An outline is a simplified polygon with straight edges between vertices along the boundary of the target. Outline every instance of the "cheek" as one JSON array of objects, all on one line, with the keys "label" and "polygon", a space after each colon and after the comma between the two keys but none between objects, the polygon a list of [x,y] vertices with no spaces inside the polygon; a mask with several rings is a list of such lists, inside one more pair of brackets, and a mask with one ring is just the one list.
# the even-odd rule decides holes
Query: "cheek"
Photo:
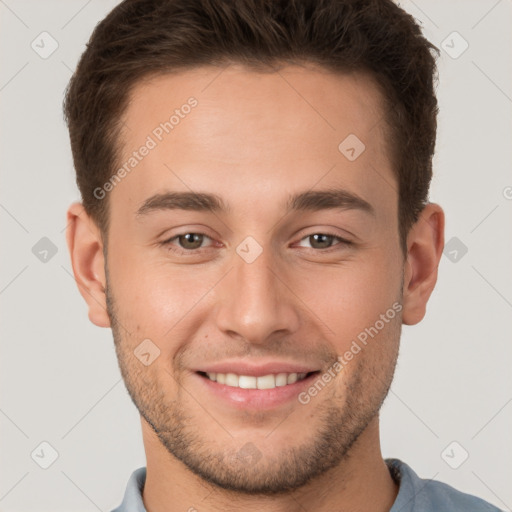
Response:
[{"label": "cheek", "polygon": [[[395,308],[399,308],[397,304],[400,298],[400,274],[397,265],[393,261],[375,257],[372,261],[359,262],[355,260],[344,266],[317,273],[313,278],[308,278],[308,284],[302,285],[302,291],[297,293],[308,307],[324,326],[324,331],[338,351],[344,351],[358,335],[375,324],[395,303]],[[391,316],[395,317],[396,310],[392,310],[388,316],[387,320],[391,320]],[[388,330],[390,321],[386,323],[384,331]],[[380,321],[377,327],[382,327]],[[315,283],[313,288],[310,283]]]},{"label": "cheek", "polygon": [[116,271],[114,289],[120,322],[121,321],[131,333],[129,344],[135,346],[145,339],[151,339],[159,348],[162,356],[161,360],[170,360],[195,334],[213,305],[211,301],[214,294],[209,294],[218,280],[218,275],[214,272],[201,272],[193,270],[191,266],[181,269],[172,266],[166,262],[152,262],[147,259],[126,258]]},{"label": "cheek", "polygon": [[171,273],[162,268],[156,268],[147,261],[141,261],[126,252],[124,256],[120,257],[121,251],[116,255],[109,256],[109,282],[116,300],[117,312],[119,319],[132,334],[133,338],[159,338],[176,323],[176,319],[187,305],[188,299],[188,294],[183,292],[182,284],[172,277]]}]

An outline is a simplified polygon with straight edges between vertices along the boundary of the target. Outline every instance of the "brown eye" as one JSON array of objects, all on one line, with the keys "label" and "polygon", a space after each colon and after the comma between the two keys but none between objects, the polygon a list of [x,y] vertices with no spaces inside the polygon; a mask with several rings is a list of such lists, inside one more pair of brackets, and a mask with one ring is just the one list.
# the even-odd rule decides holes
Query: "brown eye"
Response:
[{"label": "brown eye", "polygon": [[193,255],[203,251],[209,247],[202,245],[205,239],[211,240],[211,238],[203,233],[189,232],[176,235],[171,238],[160,243],[160,244],[170,251],[180,255]]},{"label": "brown eye", "polygon": [[179,242],[181,248],[191,250],[197,249],[201,247],[205,235],[198,233],[185,233],[187,234],[179,235],[176,237]]},{"label": "brown eye", "polygon": [[325,249],[330,247],[335,237],[330,235],[322,234],[315,234],[309,236],[310,242],[313,248]]},{"label": "brown eye", "polygon": [[[312,249],[323,250],[327,250],[334,246],[340,246],[340,248],[351,244],[351,242],[333,234],[325,233],[314,233],[316,234],[309,235],[303,238],[301,242],[307,239]],[[337,240],[339,243],[333,245],[333,242]]]}]

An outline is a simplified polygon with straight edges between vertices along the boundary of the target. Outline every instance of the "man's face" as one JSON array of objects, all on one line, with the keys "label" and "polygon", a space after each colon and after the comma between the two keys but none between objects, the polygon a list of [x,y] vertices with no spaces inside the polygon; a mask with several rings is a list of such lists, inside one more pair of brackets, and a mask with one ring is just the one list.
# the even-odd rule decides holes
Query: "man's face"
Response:
[{"label": "man's face", "polygon": [[[166,450],[203,478],[220,486],[246,492],[270,493],[295,488],[338,464],[366,427],[377,421],[377,414],[391,382],[400,338],[403,263],[398,234],[396,183],[386,149],[379,92],[365,75],[339,76],[312,68],[286,67],[278,73],[263,74],[232,65],[219,74],[220,68],[202,68],[156,78],[136,86],[125,114],[120,167],[144,144],[151,148],[110,192],[110,223],[108,249],[108,310],[122,374],[132,399]],[[342,208],[288,208],[290,196],[326,190],[343,190],[366,201],[371,210],[347,201]],[[166,201],[141,208],[152,196],[173,192],[217,195],[228,210],[187,209],[191,203],[175,209]],[[177,110],[172,129],[160,127]],[[339,150],[339,144],[353,133],[365,146],[364,151],[353,135]],[[194,107],[182,108],[192,96],[198,101]],[[235,384],[269,389],[242,389]],[[293,383],[297,372],[306,378]],[[217,373],[215,382],[205,373]]]}]

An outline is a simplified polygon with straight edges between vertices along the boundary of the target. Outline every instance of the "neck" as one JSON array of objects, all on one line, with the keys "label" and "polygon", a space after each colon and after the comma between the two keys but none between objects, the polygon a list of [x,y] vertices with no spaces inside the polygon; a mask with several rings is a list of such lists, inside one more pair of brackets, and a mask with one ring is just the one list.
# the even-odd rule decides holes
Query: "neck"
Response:
[{"label": "neck", "polygon": [[375,512],[389,512],[396,498],[399,489],[393,480],[381,455],[378,414],[359,437],[341,463],[301,488],[283,495],[269,496],[239,494],[213,486],[194,474],[178,460],[171,456],[162,445],[148,424],[142,418],[142,428],[147,460],[147,470],[143,499],[147,512],[195,511],[200,512],[228,512],[238,510],[264,510],[270,512],[297,512],[307,510],[318,512],[337,510],[371,510]]}]

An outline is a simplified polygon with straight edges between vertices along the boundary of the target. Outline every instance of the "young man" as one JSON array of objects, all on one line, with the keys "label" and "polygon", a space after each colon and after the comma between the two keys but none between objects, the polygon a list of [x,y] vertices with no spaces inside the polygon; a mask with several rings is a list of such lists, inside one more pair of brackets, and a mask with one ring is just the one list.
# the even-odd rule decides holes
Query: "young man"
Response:
[{"label": "young man", "polygon": [[112,328],[120,369],[130,395],[140,414],[148,466],[134,471],[119,511],[218,511],[222,510],[311,511],[353,510],[390,511],[495,511],[496,507],[442,483],[420,479],[404,461],[381,458],[378,412],[389,390],[397,358],[402,324],[413,325],[421,321],[435,283],[444,241],[444,213],[439,205],[427,201],[436,133],[435,62],[431,46],[411,17],[389,0],[248,0],[233,2],[218,0],[127,0],[118,5],[96,28],[67,91],[65,108],[82,202],[70,205],[67,238],[75,277],[95,325]]}]

